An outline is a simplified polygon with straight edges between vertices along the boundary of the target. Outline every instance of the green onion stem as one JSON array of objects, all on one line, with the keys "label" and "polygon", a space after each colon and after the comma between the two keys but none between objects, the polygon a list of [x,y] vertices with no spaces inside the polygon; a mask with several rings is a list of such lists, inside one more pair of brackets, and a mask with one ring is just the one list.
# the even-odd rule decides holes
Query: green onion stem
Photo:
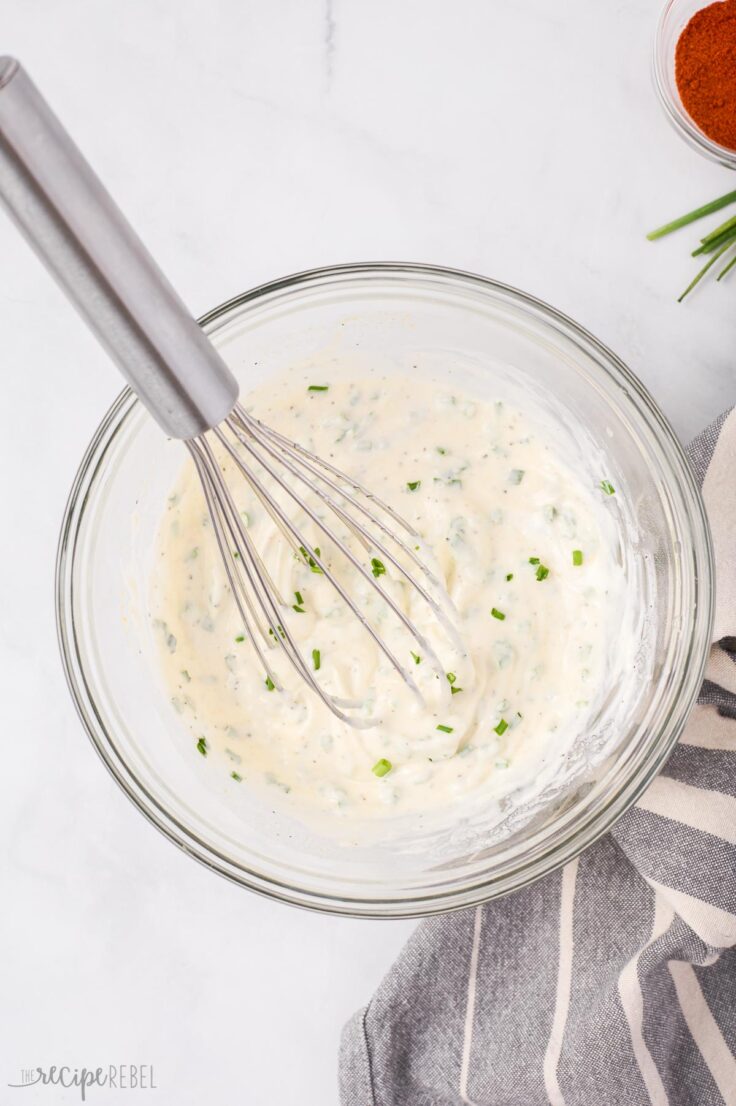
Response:
[{"label": "green onion stem", "polygon": [[654,230],[646,236],[648,240],[653,241],[666,235],[701,218],[713,213],[732,203],[736,202],[736,191],[732,191]]},{"label": "green onion stem", "polygon": [[678,302],[682,302],[689,293],[698,283],[719,257],[729,249],[732,244],[730,239],[714,254],[696,275],[684,291],[678,298]]}]

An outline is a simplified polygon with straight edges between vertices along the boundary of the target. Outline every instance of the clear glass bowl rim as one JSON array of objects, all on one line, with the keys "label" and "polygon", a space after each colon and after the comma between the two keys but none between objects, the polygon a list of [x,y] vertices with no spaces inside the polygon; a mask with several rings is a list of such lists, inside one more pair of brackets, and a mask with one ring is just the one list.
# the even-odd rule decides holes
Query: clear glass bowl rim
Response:
[{"label": "clear glass bowl rim", "polygon": [[[709,138],[690,117],[678,97],[674,96],[668,78],[668,70],[671,59],[670,52],[664,43],[668,20],[675,17],[674,12],[680,6],[681,0],[667,0],[660,14],[655,32],[652,56],[652,75],[658,98],[668,120],[677,133],[686,141],[688,145],[710,159],[727,168],[736,169],[736,151],[723,146]],[[702,7],[708,6],[709,0],[703,0]]]},{"label": "clear glass bowl rim", "polygon": [[58,545],[55,580],[57,635],[66,680],[79,717],[96,751],[119,786],[148,821],[189,856],[233,882],[272,899],[327,914],[369,918],[417,918],[467,908],[516,890],[565,865],[605,834],[632,805],[664,765],[684,727],[701,686],[711,640],[715,601],[713,548],[703,501],[683,448],[661,410],[639,380],[614,353],[581,326],[540,299],[494,279],[461,270],[429,264],[396,262],[364,262],[315,268],[259,285],[213,308],[197,321],[205,330],[245,304],[285,291],[296,292],[317,285],[395,274],[408,278],[433,278],[450,285],[470,286],[495,293],[536,314],[595,358],[597,368],[626,386],[667,452],[673,478],[691,505],[690,532],[697,561],[696,600],[687,658],[678,687],[672,693],[669,712],[659,732],[653,734],[646,755],[623,780],[621,786],[579,824],[567,825],[561,840],[501,880],[489,877],[448,892],[399,899],[363,900],[309,893],[244,868],[210,847],[179,822],[133,774],[117,752],[95,703],[94,693],[87,680],[74,622],[74,574],[76,550],[92,488],[104,469],[107,451],[141,401],[126,386],[103,417],[80,463],[65,506]]}]

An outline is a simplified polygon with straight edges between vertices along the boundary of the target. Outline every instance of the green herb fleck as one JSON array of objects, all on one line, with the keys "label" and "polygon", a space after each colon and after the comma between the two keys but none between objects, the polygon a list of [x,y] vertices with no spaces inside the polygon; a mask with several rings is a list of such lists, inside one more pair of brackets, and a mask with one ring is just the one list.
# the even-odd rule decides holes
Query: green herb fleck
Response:
[{"label": "green herb fleck", "polygon": [[388,774],[392,769],[392,765],[390,761],[384,758],[380,758],[373,767],[372,772],[379,778]]},{"label": "green herb fleck", "polygon": [[305,613],[305,608],[297,604],[294,604],[292,607],[293,610],[298,613]]},{"label": "green herb fleck", "polygon": [[509,482],[513,485],[519,485],[522,481],[525,474],[525,470],[517,469],[512,469],[509,475]]},{"label": "green herb fleck", "polygon": [[514,579],[513,578],[514,574],[512,573],[508,573],[505,578],[507,582],[509,582]]},{"label": "green herb fleck", "polygon": [[264,682],[266,687],[268,691],[272,691],[275,689],[275,685],[273,681],[268,674]]},{"label": "green herb fleck", "polygon": [[549,568],[543,565],[544,564],[539,564],[536,571],[536,579],[540,582],[544,580],[548,577],[550,572]]},{"label": "green herb fleck", "polygon": [[449,672],[446,675],[448,681],[451,685],[455,683],[457,678],[455,673]]},{"label": "green herb fleck", "polygon": [[572,564],[577,567],[583,565],[583,554],[581,550],[572,550]]},{"label": "green herb fleck", "polygon": [[410,491],[414,491],[418,489],[421,484],[421,480],[417,480],[415,481],[407,482],[407,486]]},{"label": "green herb fleck", "polygon": [[204,737],[200,737],[196,743],[196,747],[199,753],[204,757],[206,757],[208,753],[208,749],[206,740]]},{"label": "green herb fleck", "polygon": [[240,634],[235,637],[234,640],[237,643],[241,643],[246,640],[245,639],[245,635],[244,634]]},{"label": "green herb fleck", "polygon": [[494,731],[498,736],[502,736],[508,728],[508,724],[506,720],[502,718],[494,729]]},{"label": "green herb fleck", "polygon": [[459,687],[455,686],[451,686],[451,694],[454,695],[460,693],[463,689]]},{"label": "green herb fleck", "polygon": [[436,728],[437,730],[448,734],[453,732],[455,728],[440,724]]},{"label": "green herb fleck", "polygon": [[301,605],[305,604],[302,596],[300,592],[299,591],[295,591],[295,596],[297,604]]},{"label": "green herb fleck", "polygon": [[312,655],[314,670],[316,671],[320,670],[321,664],[321,653],[319,649],[312,649]]},{"label": "green herb fleck", "polygon": [[191,682],[191,676],[187,669],[183,669],[180,674],[184,679],[187,682]]},{"label": "green herb fleck", "polygon": [[421,661],[421,656],[417,654],[412,651],[411,656],[413,657],[414,661],[417,666]]},{"label": "green herb fleck", "polygon": [[530,557],[529,560],[529,564],[533,565],[537,565],[541,562],[539,557]]},{"label": "green herb fleck", "polygon": [[606,494],[610,496],[615,494],[615,489],[611,483],[607,480],[602,480],[599,485],[601,490]]},{"label": "green herb fleck", "polygon": [[325,392],[329,389],[329,385],[309,385],[307,390],[311,392]]},{"label": "green herb fleck", "polygon": [[[299,549],[305,561],[313,573],[321,574],[322,570],[311,555],[307,551],[305,547],[300,546]],[[319,546],[314,546],[314,552],[317,557],[321,556],[321,552]]]},{"label": "green herb fleck", "polygon": [[377,578],[386,573],[386,568],[380,560],[376,558],[371,558],[371,566],[373,575]]},{"label": "green herb fleck", "polygon": [[495,607],[491,611],[491,615],[498,620],[502,621],[506,619],[506,615]]},{"label": "green herb fleck", "polygon": [[237,782],[242,782],[242,777],[238,772],[234,771],[230,773],[231,777],[231,778]]},{"label": "green herb fleck", "polygon": [[444,447],[439,446],[435,448],[437,449],[437,452],[441,455],[446,455],[447,451]]}]

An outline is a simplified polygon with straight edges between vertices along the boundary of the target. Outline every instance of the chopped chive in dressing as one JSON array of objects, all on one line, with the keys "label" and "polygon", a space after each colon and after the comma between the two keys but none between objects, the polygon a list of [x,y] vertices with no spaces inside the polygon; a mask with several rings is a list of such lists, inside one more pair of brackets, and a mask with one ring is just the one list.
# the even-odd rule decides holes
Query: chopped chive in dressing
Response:
[{"label": "chopped chive in dressing", "polygon": [[421,480],[407,482],[407,486],[410,491],[414,491],[418,489],[421,485]]},{"label": "chopped chive in dressing", "polygon": [[235,771],[230,772],[230,776],[234,781],[238,782],[242,782],[242,776],[238,773]]},{"label": "chopped chive in dressing", "polygon": [[496,619],[500,621],[504,621],[506,619],[506,615],[495,607],[491,608],[491,615]]},{"label": "chopped chive in dressing", "polygon": [[463,689],[460,687],[455,686],[457,678],[455,673],[449,672],[446,674],[448,682],[451,686],[451,694],[454,695],[460,693]]},{"label": "chopped chive in dressing", "polygon": [[312,657],[314,670],[316,671],[320,670],[321,666],[321,653],[319,649],[312,649]]},{"label": "chopped chive in dressing", "polygon": [[[311,555],[307,551],[305,547],[300,546],[299,549],[305,561],[313,573],[321,574],[322,570]],[[314,552],[317,557],[321,557],[321,552],[319,546],[314,546]]]},{"label": "chopped chive in dressing", "polygon": [[583,554],[581,550],[572,550],[572,562],[573,566],[580,567],[583,563]]},{"label": "chopped chive in dressing", "polygon": [[454,732],[454,728],[447,726],[443,724],[438,724],[436,727],[437,730],[448,734]]},{"label": "chopped chive in dressing", "polygon": [[610,496],[615,494],[615,489],[611,483],[607,480],[601,480],[599,487],[605,494]]},{"label": "chopped chive in dressing", "polygon": [[533,557],[529,557],[529,564],[534,565],[539,565],[540,563],[540,558],[535,556],[531,556]]},{"label": "chopped chive in dressing", "polygon": [[519,469],[512,469],[509,475],[509,483],[513,485],[517,485],[521,484],[525,474],[525,470]]},{"label": "chopped chive in dressing", "polygon": [[421,661],[421,656],[417,654],[412,651],[411,655],[414,660],[415,664],[418,665]]},{"label": "chopped chive in dressing", "polygon": [[330,385],[309,385],[307,390],[311,392],[324,392],[328,391]]},{"label": "chopped chive in dressing", "polygon": [[303,606],[304,602],[302,595],[299,591],[295,591],[294,593],[296,601],[298,605]]},{"label": "chopped chive in dressing", "polygon": [[445,447],[437,446],[436,449],[437,453],[441,455],[446,455],[447,451]]},{"label": "chopped chive in dressing", "polygon": [[205,737],[200,737],[197,741],[196,746],[197,750],[202,756],[206,757],[208,753],[208,747]]},{"label": "chopped chive in dressing", "polygon": [[380,758],[373,766],[372,771],[379,778],[388,774],[392,770],[392,765],[390,761],[384,758]]},{"label": "chopped chive in dressing", "polygon": [[546,579],[549,575],[550,569],[542,564],[539,564],[536,571],[536,579],[541,582]]},{"label": "chopped chive in dressing", "polygon": [[371,566],[373,575],[377,578],[386,573],[386,569],[383,563],[379,559],[375,557],[371,559]]},{"label": "chopped chive in dressing", "polygon": [[275,690],[275,685],[273,681],[270,676],[267,676],[264,682],[266,687],[269,692]]},{"label": "chopped chive in dressing", "polygon": [[494,729],[494,731],[497,735],[502,736],[509,727],[508,722],[502,718]]},{"label": "chopped chive in dressing", "polygon": [[509,582],[514,579],[514,574],[512,573],[508,573],[505,578],[507,582]]},{"label": "chopped chive in dressing", "polygon": [[241,643],[245,641],[245,635],[243,634],[239,634],[233,639],[237,643]]}]

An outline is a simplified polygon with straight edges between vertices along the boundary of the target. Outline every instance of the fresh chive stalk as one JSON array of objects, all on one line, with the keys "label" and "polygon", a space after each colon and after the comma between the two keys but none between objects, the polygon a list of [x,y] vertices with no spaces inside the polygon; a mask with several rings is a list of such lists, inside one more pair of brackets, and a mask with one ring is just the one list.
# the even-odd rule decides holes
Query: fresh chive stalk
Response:
[{"label": "fresh chive stalk", "polygon": [[713,238],[701,243],[702,244],[690,253],[693,258],[702,255],[711,253],[722,245],[736,240],[736,228],[732,227],[716,235]]},{"label": "fresh chive stalk", "polygon": [[719,282],[736,264],[736,254],[728,263],[721,271],[716,278]]},{"label": "fresh chive stalk", "polygon": [[703,277],[714,264],[733,244],[733,240],[729,239],[725,244],[720,247],[700,270],[683,292],[678,298],[678,302],[682,302],[685,298],[700,281]]},{"label": "fresh chive stalk", "polygon": [[654,241],[680,228],[709,215],[727,206],[736,201],[736,191],[732,191],[658,228],[647,234],[647,240]]},{"label": "fresh chive stalk", "polygon": [[723,233],[735,228],[736,228],[736,215],[727,220],[701,239],[701,243],[704,245],[711,242],[716,238],[720,237]]}]

